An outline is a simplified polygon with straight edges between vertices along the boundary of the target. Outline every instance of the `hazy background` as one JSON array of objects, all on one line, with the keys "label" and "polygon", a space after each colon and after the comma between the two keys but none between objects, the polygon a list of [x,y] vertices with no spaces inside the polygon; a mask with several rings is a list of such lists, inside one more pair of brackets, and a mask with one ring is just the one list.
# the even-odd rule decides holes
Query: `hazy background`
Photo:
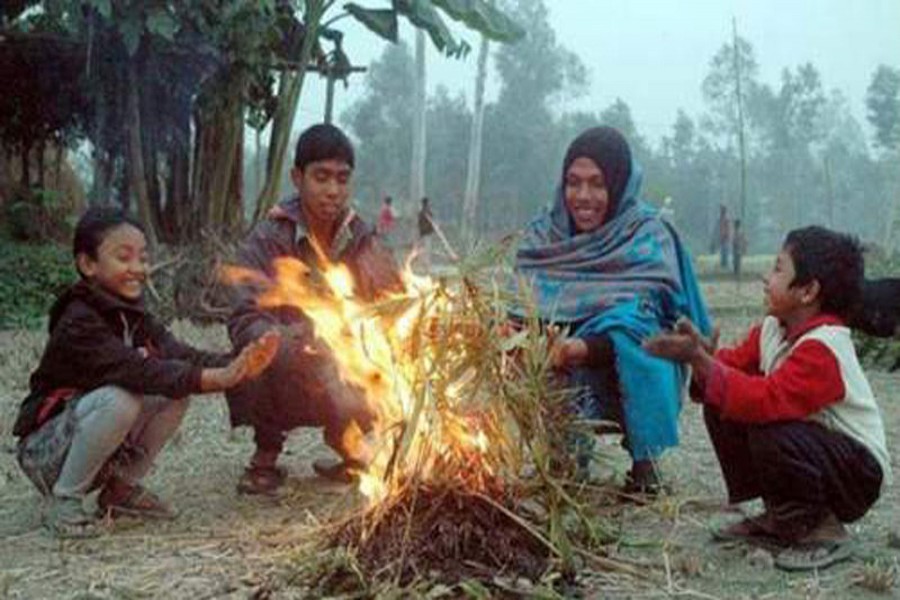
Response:
[{"label": "hazy background", "polygon": [[[853,115],[871,133],[865,118],[864,93],[878,64],[900,65],[900,0],[752,0],[630,0],[626,2],[606,2],[602,0],[546,0],[550,23],[559,43],[578,55],[590,72],[589,90],[584,96],[557,103],[560,110],[599,110],[620,97],[631,106],[636,124],[654,142],[672,128],[678,107],[694,115],[704,108],[700,86],[715,52],[732,37],[732,18],[736,18],[739,35],[753,44],[762,81],[776,85],[784,68],[811,61],[820,71],[825,89],[839,88],[848,98]],[[460,60],[443,57],[430,44],[427,50],[429,91],[433,92],[440,85],[464,94],[471,108],[479,37],[456,26],[453,30],[474,47],[469,57]],[[347,52],[356,65],[366,66],[381,54],[387,42],[381,41],[355,22],[345,21]],[[296,121],[299,128],[321,119],[325,101],[324,79],[311,75]],[[348,90],[339,85],[334,112],[339,115],[363,93],[362,76],[355,75]],[[488,99],[497,97],[497,79],[491,64],[487,88]],[[403,21],[400,37],[412,46],[413,30]]]}]

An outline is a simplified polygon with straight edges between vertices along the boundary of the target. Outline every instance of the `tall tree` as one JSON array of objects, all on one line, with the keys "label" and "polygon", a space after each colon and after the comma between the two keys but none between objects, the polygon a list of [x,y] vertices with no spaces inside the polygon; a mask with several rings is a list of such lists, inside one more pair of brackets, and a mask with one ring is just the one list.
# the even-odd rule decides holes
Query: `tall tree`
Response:
[{"label": "tall tree", "polygon": [[709,109],[705,122],[706,128],[719,140],[724,141],[723,148],[729,155],[734,156],[733,171],[737,176],[735,190],[725,195],[731,197],[737,196],[737,201],[724,202],[744,220],[744,231],[750,229],[746,218],[748,177],[747,158],[749,151],[749,136],[745,115],[746,102],[756,93],[758,86],[756,79],[758,69],[752,46],[748,41],[737,35],[736,22],[733,26],[732,41],[723,45],[711,60],[709,72],[702,82],[702,91]]},{"label": "tall tree", "polygon": [[877,144],[887,150],[894,150],[900,147],[900,69],[881,64],[874,73],[868,88],[866,102],[868,110],[868,119],[875,130],[875,139]]},{"label": "tall tree", "polygon": [[461,224],[461,233],[464,238],[470,237],[475,221],[478,202],[481,177],[482,145],[482,139],[484,116],[484,96],[490,43],[486,36],[482,36],[477,65],[474,99],[474,105],[473,118],[470,133],[466,181]]},{"label": "tall tree", "polygon": [[[877,144],[891,156],[900,148],[900,70],[881,64],[876,70],[867,91],[868,119],[876,131],[875,139]],[[895,189],[892,194],[894,200],[889,203],[888,215],[885,221],[884,246],[889,255],[893,253],[894,245],[894,224],[900,209],[900,193]],[[890,173],[896,172],[896,155],[884,160],[891,163]]]},{"label": "tall tree", "polygon": [[413,96],[413,120],[411,129],[412,141],[412,150],[408,204],[411,213],[416,205],[425,194],[425,173],[427,153],[426,142],[426,98],[427,80],[425,32],[417,29],[416,36],[415,61],[415,74]]},{"label": "tall tree", "polygon": [[501,80],[498,100],[486,109],[484,131],[483,196],[491,198],[496,222],[488,225],[508,228],[511,220],[522,220],[548,201],[559,178],[558,170],[563,150],[567,141],[559,138],[555,116],[550,107],[553,99],[562,94],[573,97],[583,93],[587,84],[587,71],[579,58],[560,44],[548,21],[548,13],[544,0],[510,0],[503,4],[504,10],[519,17],[527,26],[527,42],[504,45],[493,56]]}]

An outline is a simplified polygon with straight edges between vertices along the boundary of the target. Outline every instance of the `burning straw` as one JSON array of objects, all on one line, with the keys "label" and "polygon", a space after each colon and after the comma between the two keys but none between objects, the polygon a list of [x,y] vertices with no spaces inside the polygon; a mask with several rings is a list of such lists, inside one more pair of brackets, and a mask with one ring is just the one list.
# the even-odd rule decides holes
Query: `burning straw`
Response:
[{"label": "burning straw", "polygon": [[415,275],[408,265],[404,274],[405,290],[371,306],[354,298],[349,271],[334,264],[324,270],[322,281],[313,286],[306,266],[294,260],[278,261],[275,286],[253,273],[230,269],[231,281],[266,283],[258,302],[264,306],[296,306],[314,321],[317,336],[333,351],[344,383],[362,390],[379,417],[374,431],[366,434],[352,427],[343,438],[369,466],[359,474],[359,490],[366,500],[366,508],[339,527],[330,542],[349,549],[366,577],[387,577],[401,585],[420,577],[452,582],[467,577],[483,578],[506,572],[536,580],[551,567],[571,568],[575,552],[568,516],[574,515],[582,540],[601,542],[605,533],[587,518],[565,484],[573,470],[565,442],[570,421],[568,394],[552,386],[547,338],[535,321],[515,334],[504,333],[507,304],[491,268],[503,263],[501,253],[491,248],[460,266],[457,275],[436,280]]}]

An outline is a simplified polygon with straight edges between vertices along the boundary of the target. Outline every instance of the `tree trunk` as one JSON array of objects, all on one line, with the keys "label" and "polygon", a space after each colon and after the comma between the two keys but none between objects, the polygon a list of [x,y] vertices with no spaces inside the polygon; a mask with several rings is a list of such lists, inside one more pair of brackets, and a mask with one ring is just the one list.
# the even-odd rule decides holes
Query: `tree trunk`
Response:
[{"label": "tree trunk", "polygon": [[45,179],[45,164],[46,144],[45,140],[39,140],[37,147],[37,179],[38,187],[43,190],[46,186]]},{"label": "tree trunk", "polygon": [[54,167],[54,188],[58,190],[62,189],[61,181],[62,177],[62,165],[65,154],[65,147],[61,142],[57,142],[56,149]]},{"label": "tree trunk", "polygon": [[413,214],[417,204],[425,195],[426,137],[426,66],[425,53],[426,47],[425,32],[421,29],[416,29],[416,52],[415,56],[416,68],[415,86],[413,100],[412,151],[412,157],[410,177],[410,190],[409,205]]},{"label": "tree trunk", "polygon": [[167,157],[169,168],[169,175],[167,191],[167,201],[163,211],[164,219],[173,236],[173,240],[177,243],[182,243],[188,241],[188,225],[190,218],[190,214],[189,148],[181,144],[172,149]]},{"label": "tree trunk", "polygon": [[30,187],[30,162],[31,144],[26,142],[22,147],[21,158],[21,164],[22,162],[20,177],[20,182],[24,190],[28,190]]},{"label": "tree trunk", "polygon": [[292,128],[308,65],[312,56],[318,34],[319,25],[329,2],[321,0],[307,0],[304,24],[305,29],[297,63],[299,67],[293,72],[283,71],[279,86],[278,104],[273,118],[271,131],[265,183],[257,201],[253,219],[255,223],[277,200],[282,180],[284,164]]},{"label": "tree trunk", "polygon": [[476,80],[473,121],[471,129],[466,182],[461,228],[463,238],[474,238],[476,231],[476,219],[479,196],[482,147],[482,136],[484,113],[484,93],[487,70],[487,61],[489,53],[489,42],[487,36],[482,36],[482,41],[479,53]]},{"label": "tree trunk", "polygon": [[241,190],[234,188],[235,169],[242,169],[243,105],[242,99],[247,79],[243,72],[233,72],[224,74],[208,88],[196,114],[197,148],[192,198],[199,211],[199,218],[193,227],[199,231],[207,229],[220,234],[227,233],[232,226],[238,226],[242,223],[241,204]]},{"label": "tree trunk", "polygon": [[129,186],[137,204],[139,217],[145,228],[145,233],[149,247],[152,251],[157,245],[155,226],[153,221],[146,181],[141,139],[140,92],[136,64],[132,59],[128,67],[127,120],[127,152],[128,156],[127,167]]}]

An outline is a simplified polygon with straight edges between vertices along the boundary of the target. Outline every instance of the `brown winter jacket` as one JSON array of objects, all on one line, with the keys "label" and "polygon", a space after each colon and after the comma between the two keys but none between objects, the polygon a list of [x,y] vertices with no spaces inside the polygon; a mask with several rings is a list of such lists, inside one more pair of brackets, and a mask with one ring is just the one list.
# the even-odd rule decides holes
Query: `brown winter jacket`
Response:
[{"label": "brown winter jacket", "polygon": [[64,403],[60,402],[51,408],[45,405],[48,398],[71,397],[72,394],[59,394],[59,390],[70,390],[78,395],[106,385],[115,385],[139,394],[150,394],[178,398],[200,392],[201,368],[223,366],[228,363],[229,355],[210,353],[196,350],[176,340],[159,322],[146,312],[142,301],[132,302],[116,296],[85,281],[79,281],[64,292],[51,309],[49,323],[50,336],[37,369],[30,377],[31,394],[22,402],[13,435],[25,437],[63,409]]}]

